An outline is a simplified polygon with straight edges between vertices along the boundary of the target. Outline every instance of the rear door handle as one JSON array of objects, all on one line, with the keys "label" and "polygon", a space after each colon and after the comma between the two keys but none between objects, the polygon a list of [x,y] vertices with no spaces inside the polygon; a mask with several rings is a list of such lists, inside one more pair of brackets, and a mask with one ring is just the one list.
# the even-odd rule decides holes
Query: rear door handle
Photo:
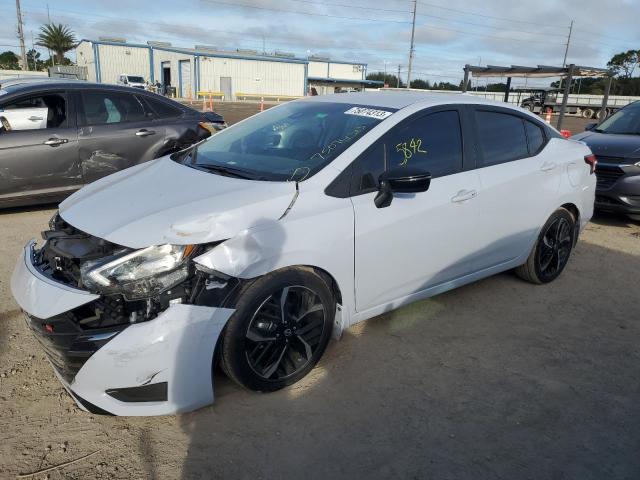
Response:
[{"label": "rear door handle", "polygon": [[541,165],[540,170],[545,171],[550,171],[556,168],[557,166],[558,165],[554,162],[545,162]]},{"label": "rear door handle", "polygon": [[62,144],[68,143],[68,139],[55,138],[51,138],[43,142],[44,145],[55,147]]},{"label": "rear door handle", "polygon": [[43,117],[34,116],[30,116],[29,118],[28,116],[28,120],[33,121],[42,121],[43,119]]},{"label": "rear door handle", "polygon": [[477,195],[477,191],[473,190],[460,190],[455,196],[451,198],[451,202],[456,203],[461,203],[472,199],[476,197]]},{"label": "rear door handle", "polygon": [[142,129],[135,133],[136,136],[143,137],[154,135],[156,132],[152,130]]}]

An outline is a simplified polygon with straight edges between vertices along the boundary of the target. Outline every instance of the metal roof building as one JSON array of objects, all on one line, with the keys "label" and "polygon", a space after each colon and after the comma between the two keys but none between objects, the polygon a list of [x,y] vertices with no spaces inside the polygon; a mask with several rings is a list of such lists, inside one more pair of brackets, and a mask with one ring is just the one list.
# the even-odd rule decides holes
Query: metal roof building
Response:
[{"label": "metal roof building", "polygon": [[199,92],[228,100],[262,97],[266,98],[283,99],[305,96],[312,85],[320,93],[333,93],[336,87],[340,88],[355,87],[360,88],[377,83],[366,80],[366,64],[331,61],[327,59],[301,59],[290,54],[277,52],[273,55],[262,54],[252,50],[223,51],[210,46],[197,46],[193,48],[178,48],[163,42],[148,42],[144,44],[128,43],[123,39],[106,39],[94,40],[82,39],[77,48],[77,65],[88,67],[88,80],[107,83],[117,83],[118,76],[123,74],[140,76],[151,83],[157,82],[175,87],[179,97],[190,98],[197,97]]}]

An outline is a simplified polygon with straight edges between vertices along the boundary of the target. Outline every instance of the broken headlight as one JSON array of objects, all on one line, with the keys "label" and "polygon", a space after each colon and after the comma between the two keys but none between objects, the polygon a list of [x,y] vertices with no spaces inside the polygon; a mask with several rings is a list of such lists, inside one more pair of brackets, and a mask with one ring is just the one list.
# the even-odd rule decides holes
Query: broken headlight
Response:
[{"label": "broken headlight", "polygon": [[90,290],[106,294],[120,293],[130,300],[145,298],[156,295],[187,279],[189,273],[187,256],[193,251],[193,246],[189,245],[166,245],[153,246],[131,252],[104,260],[83,263],[80,270],[83,285]]}]

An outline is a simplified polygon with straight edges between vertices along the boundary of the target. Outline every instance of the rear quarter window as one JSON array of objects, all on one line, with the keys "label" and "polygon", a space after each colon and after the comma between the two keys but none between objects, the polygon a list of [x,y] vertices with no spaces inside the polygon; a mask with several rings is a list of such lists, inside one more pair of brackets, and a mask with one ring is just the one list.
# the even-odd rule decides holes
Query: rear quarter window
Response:
[{"label": "rear quarter window", "polygon": [[542,127],[537,125],[533,122],[525,120],[525,126],[528,144],[529,155],[532,156],[537,155],[541,151],[544,146],[546,140],[544,131]]},{"label": "rear quarter window", "polygon": [[183,115],[183,110],[176,106],[171,105],[167,102],[149,97],[145,96],[144,99],[158,118],[164,119],[169,118],[176,118]]}]

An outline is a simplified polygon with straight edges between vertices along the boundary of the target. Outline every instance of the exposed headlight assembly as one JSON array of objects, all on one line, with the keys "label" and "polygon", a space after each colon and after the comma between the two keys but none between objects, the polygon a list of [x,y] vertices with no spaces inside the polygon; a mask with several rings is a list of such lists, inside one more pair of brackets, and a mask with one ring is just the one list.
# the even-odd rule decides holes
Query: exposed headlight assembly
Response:
[{"label": "exposed headlight assembly", "polygon": [[83,285],[90,290],[106,294],[120,293],[130,300],[140,299],[156,295],[185,280],[189,274],[187,257],[194,249],[194,245],[175,245],[167,244],[149,247],[102,260],[83,263],[80,268]]}]

